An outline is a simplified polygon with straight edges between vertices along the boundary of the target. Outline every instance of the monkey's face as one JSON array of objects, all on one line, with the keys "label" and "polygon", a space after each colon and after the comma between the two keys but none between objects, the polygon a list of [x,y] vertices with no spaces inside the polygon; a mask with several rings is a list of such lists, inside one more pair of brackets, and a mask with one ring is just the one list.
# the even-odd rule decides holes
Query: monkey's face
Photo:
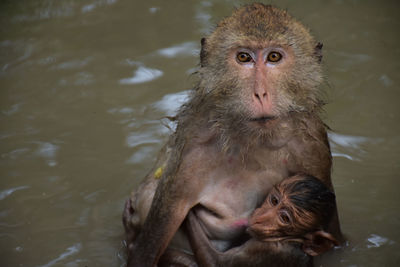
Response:
[{"label": "monkey's face", "polygon": [[289,42],[283,42],[271,40],[261,40],[255,41],[248,39],[237,41],[228,52],[225,59],[227,67],[226,72],[226,76],[231,77],[230,88],[224,88],[228,91],[226,100],[235,104],[236,110],[240,112],[250,121],[258,123],[266,123],[271,122],[280,117],[286,116],[291,112],[299,112],[313,109],[316,97],[316,90],[314,82],[320,80],[319,64],[312,55],[306,55],[297,51],[291,46]]},{"label": "monkey's face", "polygon": [[235,118],[252,123],[268,125],[292,112],[305,111],[310,111],[320,104],[317,95],[317,87],[322,82],[320,61],[315,51],[316,43],[306,28],[283,11],[260,4],[255,4],[250,8],[237,10],[234,14],[221,22],[214,33],[207,38],[202,40],[201,66],[202,85],[207,93],[215,96],[216,108],[225,114],[229,114],[229,118]]},{"label": "monkey's face", "polygon": [[250,234],[259,239],[264,241],[278,239],[290,236],[294,237],[295,236],[299,237],[314,229],[318,223],[316,215],[301,208],[294,205],[290,199],[292,196],[286,191],[287,187],[285,182],[274,187],[261,207],[255,210],[250,220],[250,226],[248,230]]},{"label": "monkey's face", "polygon": [[270,193],[265,201],[261,207],[255,210],[250,220],[250,226],[248,230],[251,235],[261,240],[267,240],[273,238],[277,238],[281,237],[286,236],[292,231],[293,227],[293,215],[287,205],[287,198],[283,195],[275,188],[270,192]]},{"label": "monkey's face", "polygon": [[289,110],[294,110],[299,108],[292,97],[288,95],[286,88],[286,77],[292,70],[294,62],[294,55],[291,47],[278,45],[270,42],[266,42],[261,45],[253,42],[241,45],[238,45],[231,50],[227,57],[229,71],[237,78],[237,86],[236,90],[237,94],[236,99],[240,100],[241,104],[245,109],[243,110],[246,114],[250,121],[260,123],[272,121]]}]

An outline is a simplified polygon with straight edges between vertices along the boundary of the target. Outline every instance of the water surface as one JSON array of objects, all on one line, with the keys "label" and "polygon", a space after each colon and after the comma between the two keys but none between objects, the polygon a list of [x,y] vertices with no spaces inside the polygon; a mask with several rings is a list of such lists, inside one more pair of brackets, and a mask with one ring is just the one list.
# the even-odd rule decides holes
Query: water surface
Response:
[{"label": "water surface", "polygon": [[[124,200],[151,167],[160,148],[170,132],[161,118],[173,114],[196,80],[192,75],[198,65],[199,40],[212,29],[218,20],[228,15],[239,1],[202,1],[198,0],[182,1],[66,0],[8,1],[0,3],[0,262],[2,266],[123,266],[125,262],[121,216]],[[359,1],[355,0],[301,1],[271,1],[286,9],[312,29],[313,34],[324,43],[324,63],[327,82],[324,86],[329,102],[323,115],[325,121],[333,130],[330,136],[334,158],[333,180],[336,190],[342,227],[348,239],[347,246],[329,253],[318,259],[318,266],[400,266],[400,193],[400,134],[400,112],[399,103],[400,91],[399,4],[395,1]]]}]

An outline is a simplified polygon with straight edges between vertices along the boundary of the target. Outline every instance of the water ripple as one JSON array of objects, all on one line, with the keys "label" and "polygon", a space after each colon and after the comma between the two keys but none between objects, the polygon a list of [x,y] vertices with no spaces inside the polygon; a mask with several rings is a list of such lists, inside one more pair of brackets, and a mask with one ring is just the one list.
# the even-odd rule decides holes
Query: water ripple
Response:
[{"label": "water ripple", "polygon": [[183,104],[188,101],[189,95],[189,91],[184,91],[176,93],[170,94],[165,95],[162,99],[153,104],[156,108],[166,113],[167,115],[171,116],[175,114],[178,110],[182,104]]},{"label": "water ripple", "polygon": [[111,5],[117,2],[117,0],[100,0],[102,1],[97,1],[91,4],[88,4],[82,7],[81,10],[82,13],[87,13],[92,11],[96,8],[100,6],[107,5]]},{"label": "water ripple", "polygon": [[145,144],[157,144],[160,142],[159,138],[158,138],[152,134],[155,131],[141,133],[133,132],[127,137],[127,146],[130,147],[136,147]]},{"label": "water ripple", "polygon": [[162,70],[148,68],[146,67],[141,66],[134,72],[134,76],[130,78],[126,78],[119,80],[120,84],[136,84],[148,82],[156,79],[162,76],[163,74]]},{"label": "water ripple", "polygon": [[82,248],[82,245],[79,243],[78,243],[66,249],[66,252],[62,253],[60,256],[55,259],[51,261],[46,264],[39,266],[42,267],[48,267],[56,265],[59,261],[63,260],[68,257],[79,252]]},{"label": "water ripple", "polygon": [[35,153],[37,155],[46,159],[49,166],[53,166],[57,165],[57,163],[55,159],[56,154],[59,148],[59,146],[53,144],[48,142],[34,142],[39,144],[39,147]]},{"label": "water ripple", "polygon": [[20,156],[26,153],[31,150],[28,148],[19,148],[7,153],[5,153],[0,156],[3,158],[8,158],[14,160],[15,160]]},{"label": "water ripple", "polygon": [[147,161],[151,159],[152,156],[150,155],[154,155],[155,152],[156,154],[155,148],[146,146],[147,147],[142,147],[135,152],[135,153],[125,162],[129,164],[136,163],[142,163]]},{"label": "water ripple", "polygon": [[56,69],[74,69],[83,67],[87,65],[92,59],[91,57],[88,57],[84,59],[77,59],[71,60],[64,62],[61,63],[54,67]]},{"label": "water ripple", "polygon": [[375,234],[371,234],[371,236],[366,240],[370,243],[367,246],[367,248],[380,247],[385,244],[394,244],[394,241],[388,239],[388,238],[380,236]]},{"label": "water ripple", "polygon": [[19,111],[20,107],[21,107],[22,103],[18,103],[13,105],[7,110],[3,110],[2,113],[8,116],[9,116]]},{"label": "water ripple", "polygon": [[0,192],[0,200],[3,200],[4,199],[13,193],[17,191],[22,190],[29,188],[29,186],[18,186],[20,187],[15,187],[10,189],[4,190]]},{"label": "water ripple", "polygon": [[366,153],[362,147],[366,144],[376,144],[382,142],[382,138],[372,138],[360,136],[354,136],[346,135],[335,133],[330,132],[328,135],[332,151],[332,157],[341,157],[346,158],[350,160],[356,161],[360,161],[359,157]]},{"label": "water ripple", "polygon": [[161,49],[157,51],[158,54],[165,57],[171,58],[175,57],[179,55],[192,56],[197,56],[199,52],[199,46],[194,42],[187,42],[171,47]]}]

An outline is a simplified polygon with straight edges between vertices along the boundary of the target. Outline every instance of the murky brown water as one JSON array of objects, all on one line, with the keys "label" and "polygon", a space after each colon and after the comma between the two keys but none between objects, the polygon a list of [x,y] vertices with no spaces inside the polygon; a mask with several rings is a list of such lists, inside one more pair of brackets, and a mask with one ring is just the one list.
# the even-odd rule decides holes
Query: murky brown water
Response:
[{"label": "murky brown water", "polygon": [[[121,215],[124,200],[152,165],[158,150],[169,132],[160,122],[160,117],[173,113],[194,81],[189,75],[198,63],[199,40],[220,18],[229,14],[238,1],[191,1],[63,0],[18,1],[4,0],[0,6],[0,266],[123,266],[125,261]],[[359,1],[355,0],[297,1],[272,1],[289,11],[305,23],[324,44],[324,62],[329,83],[326,87],[330,101],[326,108],[325,120],[335,132],[331,136],[334,158],[334,178],[342,226],[349,240],[348,246],[325,255],[319,261],[320,266],[400,266],[400,163],[400,87],[399,4],[395,1]]]}]

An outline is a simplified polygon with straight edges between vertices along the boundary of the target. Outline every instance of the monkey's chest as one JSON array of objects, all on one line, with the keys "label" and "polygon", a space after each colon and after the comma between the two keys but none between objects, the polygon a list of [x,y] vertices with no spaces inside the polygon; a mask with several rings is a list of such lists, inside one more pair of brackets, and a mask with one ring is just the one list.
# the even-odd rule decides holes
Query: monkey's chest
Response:
[{"label": "monkey's chest", "polygon": [[270,160],[260,161],[266,165],[264,166],[258,162],[244,164],[238,160],[229,158],[219,162],[218,166],[210,166],[208,173],[203,173],[208,181],[203,190],[200,197],[199,204],[195,209],[197,215],[204,227],[209,238],[220,244],[220,249],[224,250],[225,248],[229,247],[231,242],[236,238],[242,235],[248,224],[248,219],[254,210],[261,205],[270,189],[277,183],[288,176],[288,172],[284,164],[279,155],[270,155],[275,160]]}]

